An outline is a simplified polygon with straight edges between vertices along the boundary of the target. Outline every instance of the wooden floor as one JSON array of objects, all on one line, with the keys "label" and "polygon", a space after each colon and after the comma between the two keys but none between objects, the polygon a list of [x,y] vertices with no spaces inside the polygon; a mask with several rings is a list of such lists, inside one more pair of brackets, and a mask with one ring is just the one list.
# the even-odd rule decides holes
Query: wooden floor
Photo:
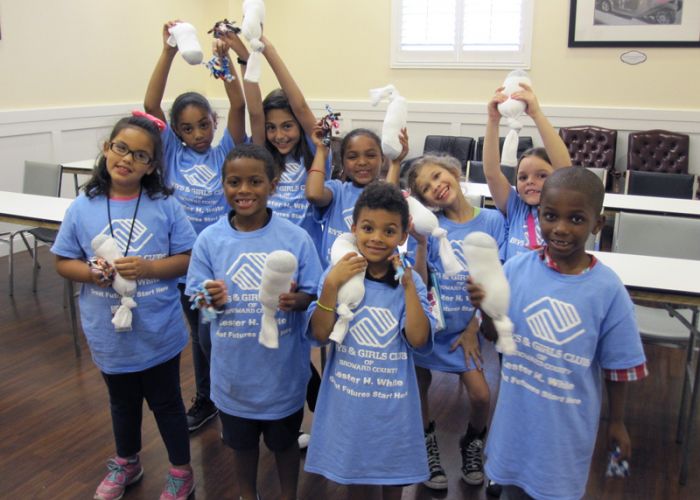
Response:
[{"label": "wooden floor", "polygon": [[[25,252],[16,258],[15,297],[8,298],[7,278],[0,280],[0,498],[35,499],[54,499],[91,498],[97,484],[105,474],[104,461],[114,453],[106,390],[81,337],[82,358],[74,357],[68,310],[62,307],[63,282],[54,272],[51,258],[44,248],[39,259],[46,264],[40,274],[38,294],[31,293],[30,259]],[[682,351],[658,347],[647,347],[651,377],[631,385],[627,423],[633,443],[632,476],[626,480],[606,480],[603,475],[606,458],[600,439],[594,457],[586,495],[587,499],[651,499],[700,498],[700,439],[695,438],[688,485],[679,487],[680,446],[674,442],[680,396],[683,356]],[[444,465],[449,477],[449,491],[439,494],[420,486],[405,487],[403,499],[486,499],[483,487],[469,487],[459,479],[458,437],[463,433],[468,414],[467,397],[454,376],[436,374],[431,394]],[[192,463],[196,474],[198,499],[237,498],[230,451],[220,442],[218,420],[192,436]],[[145,471],[144,479],[129,490],[125,498],[135,500],[158,498],[167,469],[167,457],[151,414],[146,410],[143,428],[143,448],[141,456]],[[302,472],[300,476],[299,499],[345,499],[346,490],[322,478]],[[273,458],[266,450],[262,455],[259,479],[260,495],[265,500],[274,499],[279,493]],[[189,347],[182,357],[182,392],[188,400],[195,393]],[[497,375],[495,368],[488,372],[489,383],[495,391]],[[496,363],[495,352],[489,350],[485,354],[493,367]],[[8,258],[1,258],[0,269],[6,270]]]}]

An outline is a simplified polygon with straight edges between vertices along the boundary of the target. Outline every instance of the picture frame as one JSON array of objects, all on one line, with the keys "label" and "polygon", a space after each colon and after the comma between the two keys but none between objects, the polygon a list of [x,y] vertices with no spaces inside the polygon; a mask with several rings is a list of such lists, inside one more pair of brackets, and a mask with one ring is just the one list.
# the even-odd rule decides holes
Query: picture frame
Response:
[{"label": "picture frame", "polygon": [[569,36],[568,47],[700,47],[700,0],[570,0]]}]

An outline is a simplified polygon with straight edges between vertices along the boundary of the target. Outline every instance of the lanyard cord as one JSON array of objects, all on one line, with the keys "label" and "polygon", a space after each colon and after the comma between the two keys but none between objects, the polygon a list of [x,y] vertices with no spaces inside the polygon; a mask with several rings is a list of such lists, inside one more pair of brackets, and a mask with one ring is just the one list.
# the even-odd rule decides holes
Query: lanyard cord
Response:
[{"label": "lanyard cord", "polygon": [[[133,230],[140,203],[142,191],[142,187],[141,186],[139,193],[136,205],[132,219],[127,242],[125,251],[124,252],[124,256],[126,257],[128,253],[133,232]],[[107,197],[107,207],[109,223],[111,237],[114,238],[114,233],[113,233],[111,213],[110,204],[110,199],[108,194]]]}]

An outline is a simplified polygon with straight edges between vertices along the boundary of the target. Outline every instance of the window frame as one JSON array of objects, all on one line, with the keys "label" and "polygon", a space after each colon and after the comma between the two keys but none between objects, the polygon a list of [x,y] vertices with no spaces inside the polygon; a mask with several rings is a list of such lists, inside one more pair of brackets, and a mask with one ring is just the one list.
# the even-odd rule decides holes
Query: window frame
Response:
[{"label": "window frame", "polygon": [[[465,69],[530,69],[531,61],[532,36],[534,17],[534,0],[522,0],[521,33],[521,47],[519,51],[486,50],[480,51],[466,51],[456,48],[450,51],[401,51],[401,32],[402,24],[401,15],[403,0],[392,0],[391,10],[391,54],[390,67],[399,69],[404,68]],[[462,47],[462,29],[458,27],[463,26],[463,0],[456,0],[456,10],[457,18],[455,22],[458,28],[456,35],[456,47]]]}]

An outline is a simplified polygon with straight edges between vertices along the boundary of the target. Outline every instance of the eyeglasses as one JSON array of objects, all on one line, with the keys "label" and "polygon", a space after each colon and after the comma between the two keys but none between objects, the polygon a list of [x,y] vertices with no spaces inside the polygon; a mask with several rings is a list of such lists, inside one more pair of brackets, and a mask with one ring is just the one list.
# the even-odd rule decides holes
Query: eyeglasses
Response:
[{"label": "eyeglasses", "polygon": [[133,160],[141,164],[148,165],[154,160],[149,154],[144,151],[140,150],[135,151],[128,148],[125,143],[119,142],[110,142],[110,150],[115,153],[123,157],[131,153]]}]

